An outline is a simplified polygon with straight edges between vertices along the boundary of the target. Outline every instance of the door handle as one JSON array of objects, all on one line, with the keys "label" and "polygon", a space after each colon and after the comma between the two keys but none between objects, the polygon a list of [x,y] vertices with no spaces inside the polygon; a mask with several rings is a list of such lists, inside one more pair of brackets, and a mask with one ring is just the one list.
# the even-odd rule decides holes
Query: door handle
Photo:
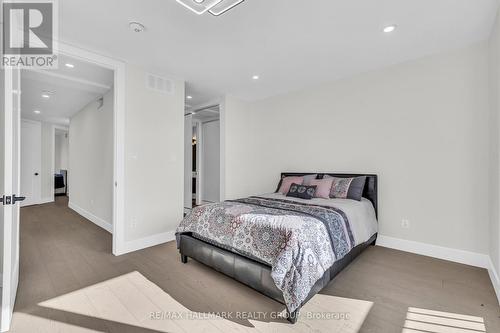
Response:
[{"label": "door handle", "polygon": [[38,176],[40,174],[37,172],[33,175]]},{"label": "door handle", "polygon": [[18,197],[14,195],[12,196],[4,196],[0,197],[0,203],[2,203],[4,205],[14,205],[16,202],[23,201],[27,198],[25,197]]},{"label": "door handle", "polygon": [[25,200],[27,198],[23,196],[16,197],[18,196],[14,195],[13,196],[12,200],[14,205],[16,202],[20,202]]}]

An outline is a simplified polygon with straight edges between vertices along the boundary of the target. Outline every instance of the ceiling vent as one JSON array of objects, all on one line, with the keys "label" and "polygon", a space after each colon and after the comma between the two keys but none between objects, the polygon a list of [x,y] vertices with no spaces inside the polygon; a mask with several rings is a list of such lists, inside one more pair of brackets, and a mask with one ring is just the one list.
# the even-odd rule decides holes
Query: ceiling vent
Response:
[{"label": "ceiling vent", "polygon": [[164,78],[150,74],[148,75],[147,76],[147,87],[152,90],[162,93],[167,94],[173,94],[174,92],[174,85],[173,81],[166,78]]}]

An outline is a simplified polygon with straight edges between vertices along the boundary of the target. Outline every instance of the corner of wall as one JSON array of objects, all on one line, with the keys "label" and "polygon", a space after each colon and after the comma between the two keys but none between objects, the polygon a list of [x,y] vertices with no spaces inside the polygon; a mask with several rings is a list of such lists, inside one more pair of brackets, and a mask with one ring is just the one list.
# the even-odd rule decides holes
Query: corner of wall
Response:
[{"label": "corner of wall", "polygon": [[489,262],[488,273],[497,297],[498,302],[500,305],[500,279],[495,267],[491,259],[491,257],[489,257]]},{"label": "corner of wall", "polygon": [[69,200],[68,207],[83,217],[92,222],[103,229],[109,232],[109,233],[113,233],[113,229],[112,222],[108,221],[106,221],[95,215],[77,205],[70,201]]},{"label": "corner of wall", "polygon": [[499,59],[500,55],[500,10],[499,8],[489,41],[489,96],[490,118],[490,176],[490,198],[489,249],[489,266],[488,271],[495,291],[500,302],[500,222],[500,121],[500,63]]}]

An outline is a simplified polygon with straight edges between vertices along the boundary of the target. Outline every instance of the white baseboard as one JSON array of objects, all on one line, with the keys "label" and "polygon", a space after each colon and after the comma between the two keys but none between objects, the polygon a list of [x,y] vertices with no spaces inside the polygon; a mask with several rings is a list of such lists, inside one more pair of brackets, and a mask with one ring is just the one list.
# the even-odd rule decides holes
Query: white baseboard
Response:
[{"label": "white baseboard", "polygon": [[54,202],[56,200],[52,197],[48,197],[50,198],[42,198],[39,202],[39,204],[45,204]]},{"label": "white baseboard", "polygon": [[459,263],[487,269],[498,300],[500,305],[500,279],[498,274],[489,255],[467,251],[444,247],[423,243],[379,235],[377,238],[377,245],[380,246],[417,254],[436,258]]},{"label": "white baseboard", "polygon": [[116,255],[120,255],[132,252],[165,243],[175,240],[175,231],[167,232],[147,237],[136,240],[124,242],[126,243],[117,251]]},{"label": "white baseboard", "polygon": [[490,266],[489,265],[488,271],[492,284],[498,299],[500,305],[500,280],[499,276],[491,259],[492,258],[489,258],[489,262]]},{"label": "white baseboard", "polygon": [[76,212],[80,215],[102,228],[110,233],[114,232],[113,231],[112,223],[106,221],[98,217],[75,204],[70,201],[68,204],[68,207]]},{"label": "white baseboard", "polygon": [[444,247],[423,243],[379,235],[377,238],[377,245],[384,247],[395,249],[403,251],[436,258],[459,263],[488,269],[490,266],[490,260],[488,255],[484,254]]}]

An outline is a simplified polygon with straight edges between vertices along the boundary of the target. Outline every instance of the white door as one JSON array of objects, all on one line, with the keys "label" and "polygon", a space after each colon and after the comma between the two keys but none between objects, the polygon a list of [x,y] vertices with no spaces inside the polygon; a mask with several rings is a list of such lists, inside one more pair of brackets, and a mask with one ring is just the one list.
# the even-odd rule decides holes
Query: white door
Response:
[{"label": "white door", "polygon": [[0,73],[2,84],[0,88],[2,95],[1,106],[3,110],[0,114],[0,147],[0,192],[3,201],[0,205],[0,219],[3,229],[2,264],[2,297],[0,323],[0,328],[3,333],[8,330],[11,322],[19,278],[19,204],[16,200],[20,193],[20,177],[19,173],[20,161],[20,151],[19,147],[20,137],[20,71],[16,69],[6,69]]},{"label": "white door", "polygon": [[41,162],[42,158],[41,153],[42,148],[41,143],[41,123],[27,120],[21,120],[21,193],[27,198],[20,206],[25,206],[39,204],[41,200],[41,178],[40,174],[41,168]]}]

